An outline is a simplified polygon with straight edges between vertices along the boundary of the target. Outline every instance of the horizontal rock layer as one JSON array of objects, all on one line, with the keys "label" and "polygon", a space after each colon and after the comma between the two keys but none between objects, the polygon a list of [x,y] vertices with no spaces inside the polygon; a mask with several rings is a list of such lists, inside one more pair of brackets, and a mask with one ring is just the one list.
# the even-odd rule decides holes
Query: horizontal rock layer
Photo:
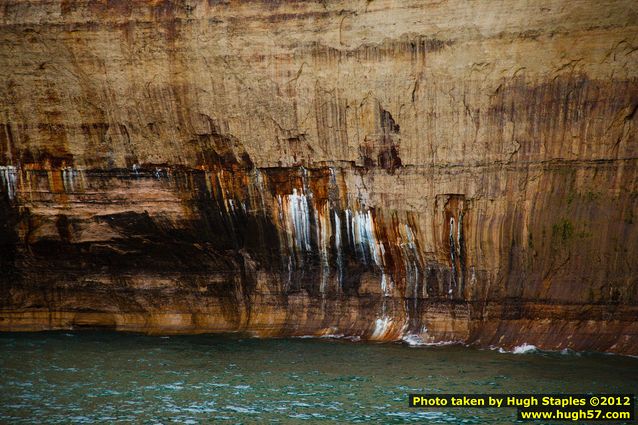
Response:
[{"label": "horizontal rock layer", "polygon": [[0,10],[0,189],[0,331],[62,329],[95,326],[156,333],[244,331],[266,336],[339,334],[377,340],[395,340],[409,336],[429,342],[451,341],[509,347],[526,342],[550,349],[594,350],[638,354],[638,143],[635,124],[638,107],[638,9],[633,2],[397,2],[376,0],[357,2],[171,2],[7,1]]}]

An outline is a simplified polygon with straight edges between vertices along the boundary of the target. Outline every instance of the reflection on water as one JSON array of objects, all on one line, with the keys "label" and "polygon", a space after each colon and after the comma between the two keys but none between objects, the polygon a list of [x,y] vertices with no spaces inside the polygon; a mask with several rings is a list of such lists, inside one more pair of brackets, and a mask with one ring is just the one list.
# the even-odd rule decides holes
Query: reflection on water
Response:
[{"label": "reflection on water", "polygon": [[515,423],[515,411],[511,409],[479,409],[415,410],[407,407],[407,394],[415,392],[430,393],[531,393],[635,392],[638,388],[638,359],[626,357],[596,354],[526,352],[522,355],[458,347],[413,347],[397,344],[378,344],[309,339],[265,340],[212,336],[182,336],[160,337],[111,333],[86,333],[1,334],[0,342],[0,423],[107,423],[120,422],[143,423],[315,423],[319,422],[438,423]]}]

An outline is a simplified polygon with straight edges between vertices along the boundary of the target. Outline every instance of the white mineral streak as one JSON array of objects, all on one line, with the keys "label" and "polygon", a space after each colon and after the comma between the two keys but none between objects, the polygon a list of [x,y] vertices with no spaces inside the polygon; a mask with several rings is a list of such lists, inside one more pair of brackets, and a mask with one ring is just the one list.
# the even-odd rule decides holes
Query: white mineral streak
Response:
[{"label": "white mineral streak", "polygon": [[311,226],[310,219],[309,202],[306,196],[303,192],[299,194],[298,189],[293,189],[292,194],[282,196],[278,194],[277,201],[279,208],[279,218],[284,230],[284,237],[286,241],[286,250],[289,254],[290,258],[288,262],[289,272],[289,276],[292,276],[292,270],[302,267],[307,253],[311,252],[312,247],[310,230]]},{"label": "white mineral streak", "polygon": [[357,252],[366,265],[369,257],[381,272],[381,288],[385,296],[389,296],[391,291],[386,274],[385,275],[384,260],[385,248],[382,242],[378,241],[376,235],[374,222],[371,210],[365,211],[356,211],[352,213],[352,238]]},{"label": "white mineral streak", "polygon": [[338,214],[335,210],[334,214],[334,218],[335,228],[334,227],[335,243],[336,257],[338,273],[339,290],[342,291],[343,269],[343,264],[341,234],[341,221]]},{"label": "white mineral streak", "polygon": [[[327,202],[317,205],[307,183],[307,170],[302,169],[302,187],[293,188],[292,193],[275,197],[276,214],[283,230],[281,237],[282,248],[291,257],[284,263],[292,279],[293,271],[303,268],[307,254],[317,253],[320,261],[320,292],[325,294],[331,277],[331,265],[336,267],[338,290],[340,290],[344,276],[345,247],[351,247],[358,261],[366,265],[374,267],[380,274],[380,288],[385,297],[391,296],[394,290],[392,277],[386,273],[385,257],[386,246],[379,240],[372,210],[368,208],[350,207],[340,210],[331,208],[332,202]],[[421,274],[419,255],[413,229],[406,223],[401,229],[403,241],[402,254],[408,282],[409,296],[417,300],[420,282],[425,276]],[[263,211],[265,208],[263,197],[264,189],[259,171],[254,172],[255,189],[248,190],[256,196],[260,196]]]},{"label": "white mineral streak", "polygon": [[419,256],[416,245],[413,232],[411,228],[408,224],[404,224],[404,229],[405,235],[403,239],[405,241],[401,246],[403,253],[402,257],[404,258],[406,273],[406,278],[409,291],[410,287],[415,301],[418,294],[418,288],[420,276],[419,273]]},{"label": "white mineral streak", "polygon": [[288,230],[292,233],[297,250],[301,252],[311,252],[310,221],[310,215],[308,205],[308,199],[304,193],[298,194],[297,189],[293,189],[292,194],[285,197],[285,208],[288,213]]},{"label": "white mineral streak", "polygon": [[393,321],[389,316],[382,316],[384,317],[377,318],[375,322],[375,327],[371,336],[370,337],[371,340],[383,340],[391,330]]},{"label": "white mineral streak", "polygon": [[292,273],[294,254],[296,252],[295,248],[293,231],[291,225],[287,219],[288,215],[289,215],[284,204],[284,199],[281,195],[277,195],[277,200],[279,220],[284,230],[285,245],[281,247],[283,252],[289,252],[289,257],[287,262],[288,274],[288,286],[290,286],[290,281]]},{"label": "white mineral streak", "polygon": [[[321,275],[320,292],[325,292],[330,276],[331,259],[335,263],[338,271],[337,279],[340,287],[343,276],[343,236],[341,232],[341,220],[338,210],[332,213],[333,220],[331,220],[331,210],[328,201],[319,207],[312,201],[312,195],[306,185],[306,170],[303,171],[304,188],[293,188],[291,194],[276,197],[279,210],[279,218],[284,230],[286,247],[293,257],[292,268],[301,267],[306,254],[311,253],[315,243],[319,254],[321,267],[320,271]],[[345,234],[349,246],[353,246],[358,259],[365,264],[375,266],[381,273],[381,288],[385,296],[391,295],[391,281],[386,274],[384,261],[385,245],[378,240],[372,211],[368,209],[364,210],[355,210],[348,208],[343,211],[345,219]],[[407,237],[410,252],[416,251],[411,228]],[[413,279],[418,279],[418,268],[412,263],[413,273]],[[331,255],[331,244],[334,244],[334,251]]]},{"label": "white mineral streak", "polygon": [[235,214],[235,202],[232,196],[232,192],[225,188],[224,182],[225,174],[223,170],[218,173],[218,177],[219,185],[221,189],[221,195],[224,201],[225,209],[228,214]]},{"label": "white mineral streak", "polygon": [[76,190],[75,185],[75,177],[77,173],[72,167],[66,167],[61,170],[62,175],[62,179],[65,192],[70,193],[74,192]]},{"label": "white mineral streak", "polygon": [[406,298],[411,294],[412,296],[413,310],[416,311],[417,305],[418,291],[420,278],[419,267],[419,256],[414,238],[414,234],[411,228],[408,224],[405,224],[403,228],[402,243],[401,242],[402,256],[406,273]]},{"label": "white mineral streak", "polygon": [[12,200],[15,198],[17,191],[17,175],[18,175],[16,167],[12,166],[0,166],[0,177],[2,184],[6,191],[9,199]]},{"label": "white mineral streak", "polygon": [[223,180],[223,171],[221,171],[216,173],[217,182],[220,189],[220,195],[223,201],[224,208],[227,215],[230,211],[230,207],[227,201],[226,191],[225,190]]},{"label": "white mineral streak", "polygon": [[[254,168],[254,178],[253,180],[255,184],[256,188],[256,194],[258,195],[262,212],[265,213],[266,209],[264,198],[265,189],[264,186],[264,180],[261,172],[258,168]],[[256,199],[255,193],[251,193],[251,199]],[[251,184],[251,188],[253,187]]]},{"label": "white mineral streak", "polygon": [[351,245],[353,244],[353,241],[351,237],[351,219],[352,221],[350,210],[346,208],[345,212],[346,224],[346,235],[348,240],[348,244]]}]

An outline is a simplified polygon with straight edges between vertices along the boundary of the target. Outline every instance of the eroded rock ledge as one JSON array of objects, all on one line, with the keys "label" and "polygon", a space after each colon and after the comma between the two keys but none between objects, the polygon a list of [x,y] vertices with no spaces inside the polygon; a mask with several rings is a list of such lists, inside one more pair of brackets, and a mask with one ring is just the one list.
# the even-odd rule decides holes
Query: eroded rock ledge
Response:
[{"label": "eroded rock ledge", "polygon": [[438,2],[374,2],[158,2],[8,1],[0,9],[0,106],[0,331],[101,327],[154,333],[247,331],[261,336],[338,335],[393,341],[412,334],[428,342],[455,341],[508,348],[525,342],[549,349],[596,350],[638,355],[638,143],[636,139],[638,12],[633,1],[514,4]]}]

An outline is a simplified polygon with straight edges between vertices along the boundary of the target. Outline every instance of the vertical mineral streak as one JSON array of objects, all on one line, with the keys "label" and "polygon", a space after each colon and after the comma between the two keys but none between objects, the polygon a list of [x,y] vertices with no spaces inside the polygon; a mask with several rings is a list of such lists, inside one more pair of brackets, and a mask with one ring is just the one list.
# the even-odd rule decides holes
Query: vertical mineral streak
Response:
[{"label": "vertical mineral streak", "polygon": [[2,186],[6,191],[7,195],[10,200],[14,200],[17,193],[18,188],[17,179],[18,172],[15,166],[0,166],[0,177],[2,181]]},{"label": "vertical mineral streak", "polygon": [[456,254],[455,231],[454,233],[455,225],[455,221],[453,217],[451,217],[449,223],[449,242],[450,256],[451,274],[451,278],[450,287],[448,293],[451,299],[453,296],[454,290],[458,287],[458,280],[456,262]]},{"label": "vertical mineral streak", "polygon": [[298,194],[297,189],[293,189],[292,194],[285,196],[284,201],[285,208],[288,212],[288,218],[291,225],[289,228],[292,233],[296,250],[302,259],[303,254],[311,251],[311,243],[310,230],[311,226],[310,221],[309,202],[306,194],[302,193]]},{"label": "vertical mineral streak", "polygon": [[336,256],[337,270],[338,276],[337,276],[339,287],[340,293],[343,289],[343,257],[341,235],[342,230],[341,227],[341,221],[338,211],[334,211],[334,240]]},{"label": "vertical mineral streak", "polygon": [[458,288],[458,296],[460,300],[464,297],[465,285],[465,254],[464,250],[463,229],[463,213],[462,209],[459,213],[457,227],[457,246],[458,250],[457,254],[458,260],[458,273],[459,277]]},{"label": "vertical mineral streak", "polygon": [[320,293],[325,293],[328,280],[330,276],[330,260],[329,253],[330,239],[332,234],[329,205],[326,201],[320,208],[315,209],[314,215],[316,218],[317,238],[319,247],[319,253],[321,265],[321,276]]}]

